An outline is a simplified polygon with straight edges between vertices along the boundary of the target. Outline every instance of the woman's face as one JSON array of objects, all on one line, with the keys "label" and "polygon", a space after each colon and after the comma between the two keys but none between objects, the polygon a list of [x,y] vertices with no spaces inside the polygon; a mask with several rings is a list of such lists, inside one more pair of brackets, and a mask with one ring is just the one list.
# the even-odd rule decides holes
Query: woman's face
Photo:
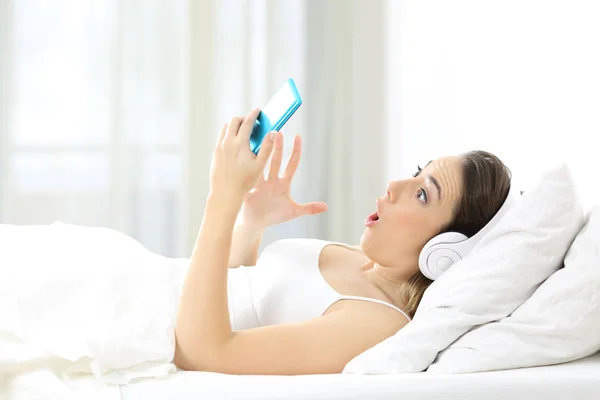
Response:
[{"label": "woman's face", "polygon": [[386,195],[376,200],[377,214],[372,214],[365,222],[365,229],[361,238],[361,248],[370,259],[381,266],[394,267],[403,278],[408,279],[418,271],[418,257],[426,242],[439,233],[443,227],[448,225],[452,220],[455,207],[460,200],[463,188],[461,161],[460,157],[454,156],[437,159],[429,163],[416,176],[409,179],[393,181],[388,184]]}]

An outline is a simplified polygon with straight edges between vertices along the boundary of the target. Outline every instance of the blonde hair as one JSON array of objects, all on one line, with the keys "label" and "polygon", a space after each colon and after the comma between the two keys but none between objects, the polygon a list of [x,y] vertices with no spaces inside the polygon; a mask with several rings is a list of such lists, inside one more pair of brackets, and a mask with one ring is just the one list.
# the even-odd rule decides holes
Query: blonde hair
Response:
[{"label": "blonde hair", "polygon": [[403,284],[402,291],[402,298],[405,305],[403,309],[412,319],[419,305],[425,291],[429,287],[433,281],[424,276],[419,270],[409,278],[407,282]]}]

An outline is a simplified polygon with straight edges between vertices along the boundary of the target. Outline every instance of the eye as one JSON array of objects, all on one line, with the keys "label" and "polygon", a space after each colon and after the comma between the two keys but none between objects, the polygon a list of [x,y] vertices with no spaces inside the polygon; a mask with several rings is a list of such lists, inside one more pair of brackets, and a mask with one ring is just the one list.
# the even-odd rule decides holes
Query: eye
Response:
[{"label": "eye", "polygon": [[422,202],[427,205],[428,199],[427,193],[425,189],[421,188],[417,193],[417,198]]},{"label": "eye", "polygon": [[421,174],[422,169],[418,164],[417,169],[417,173],[416,171],[413,175],[413,177],[415,177],[419,176],[420,172]]}]

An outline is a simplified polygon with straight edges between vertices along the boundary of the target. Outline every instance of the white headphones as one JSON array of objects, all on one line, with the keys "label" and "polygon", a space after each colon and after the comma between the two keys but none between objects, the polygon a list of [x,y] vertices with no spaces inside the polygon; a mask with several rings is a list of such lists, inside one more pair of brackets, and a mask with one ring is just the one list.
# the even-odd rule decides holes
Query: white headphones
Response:
[{"label": "white headphones", "polygon": [[419,267],[424,276],[431,280],[435,280],[438,278],[455,263],[467,256],[473,248],[497,223],[502,217],[512,206],[516,201],[510,193],[501,207],[491,220],[476,234],[469,238],[463,234],[456,232],[447,232],[437,235],[426,243],[419,256]]}]

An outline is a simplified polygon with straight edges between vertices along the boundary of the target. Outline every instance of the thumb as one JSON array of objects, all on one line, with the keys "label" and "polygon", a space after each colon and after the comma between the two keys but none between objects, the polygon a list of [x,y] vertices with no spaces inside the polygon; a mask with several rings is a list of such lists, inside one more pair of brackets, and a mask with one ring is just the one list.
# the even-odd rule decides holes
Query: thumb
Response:
[{"label": "thumb", "polygon": [[328,207],[327,203],[321,202],[310,202],[312,203],[307,203],[300,205],[301,214],[304,215],[313,215],[321,213],[327,211]]},{"label": "thumb", "polygon": [[262,142],[261,147],[257,156],[257,159],[262,171],[266,166],[267,162],[271,154],[274,147],[275,132],[269,132],[264,138]]}]

